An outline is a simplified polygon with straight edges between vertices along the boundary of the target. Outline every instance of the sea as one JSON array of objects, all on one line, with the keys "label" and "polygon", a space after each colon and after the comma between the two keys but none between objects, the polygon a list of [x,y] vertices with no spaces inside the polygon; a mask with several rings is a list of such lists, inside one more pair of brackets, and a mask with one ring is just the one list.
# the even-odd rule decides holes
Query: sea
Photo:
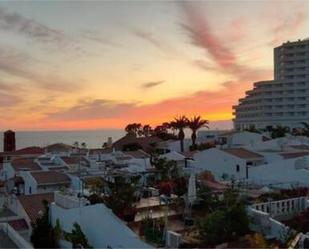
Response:
[{"label": "sea", "polygon": [[[71,145],[76,141],[80,143],[86,143],[88,148],[101,148],[104,142],[107,142],[108,138],[111,137],[113,142],[125,135],[125,131],[118,129],[103,129],[105,130],[100,130],[64,131],[15,131],[16,145],[16,149],[19,149],[30,146],[38,146],[43,147],[55,143],[63,143]],[[0,132],[0,151],[3,151],[3,132]]]}]

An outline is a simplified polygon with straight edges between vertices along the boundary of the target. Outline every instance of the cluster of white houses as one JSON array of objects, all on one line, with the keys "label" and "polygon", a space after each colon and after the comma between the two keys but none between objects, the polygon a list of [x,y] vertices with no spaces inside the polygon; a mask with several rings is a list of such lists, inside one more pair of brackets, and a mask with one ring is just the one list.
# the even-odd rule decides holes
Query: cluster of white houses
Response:
[{"label": "cluster of white houses", "polygon": [[[131,142],[132,137],[127,136],[115,143],[113,147],[102,149],[80,149],[78,154],[74,147],[63,144],[55,144],[44,148],[30,147],[12,152],[3,152],[1,155],[4,159],[0,169],[0,178],[2,185],[2,195],[0,199],[0,208],[8,214],[0,218],[0,222],[7,222],[12,230],[15,230],[28,244],[31,231],[31,223],[38,217],[43,208],[42,200],[48,200],[51,204],[51,216],[53,224],[59,218],[63,230],[70,231],[74,222],[78,222],[92,245],[96,247],[125,248],[143,248],[151,246],[141,240],[134,229],[134,225],[130,228],[103,204],[90,205],[86,200],[77,197],[82,190],[85,195],[89,190],[81,188],[88,179],[99,177],[108,180],[120,175],[127,177],[134,175],[141,175],[141,183],[146,181],[147,176],[151,175],[156,176],[156,171],[151,163],[150,155],[147,151],[154,140],[163,153],[159,157],[175,161],[180,172],[187,174],[209,172],[213,175],[213,180],[207,183],[218,190],[232,182],[255,186],[255,193],[263,193],[263,188],[273,186],[288,188],[295,186],[309,186],[309,138],[289,136],[277,139],[271,139],[265,134],[246,132],[236,132],[200,131],[198,138],[199,142],[210,142],[216,146],[210,149],[199,151],[191,151],[187,148],[185,152],[180,152],[179,141],[163,141],[158,138],[134,138],[144,148],[136,151],[121,151],[120,147],[126,140]],[[135,222],[140,222],[147,206],[156,211],[157,218],[164,216],[154,188],[152,199],[140,204],[140,214],[136,216]],[[171,219],[179,214],[177,209],[168,211]],[[115,230],[122,231],[120,240],[120,233],[114,233]],[[185,144],[189,144],[190,140],[186,139]],[[99,218],[103,222],[96,222]]]}]

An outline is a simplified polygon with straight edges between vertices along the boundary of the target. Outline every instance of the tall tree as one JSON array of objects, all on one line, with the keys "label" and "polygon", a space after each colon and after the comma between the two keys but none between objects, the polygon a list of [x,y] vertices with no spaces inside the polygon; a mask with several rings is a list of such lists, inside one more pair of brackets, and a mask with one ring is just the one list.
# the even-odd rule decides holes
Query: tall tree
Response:
[{"label": "tall tree", "polygon": [[170,127],[178,130],[179,131],[178,136],[179,141],[180,139],[180,144],[181,152],[185,151],[184,150],[184,140],[185,136],[184,129],[188,127],[188,118],[185,116],[183,115],[176,118],[170,123]]},{"label": "tall tree", "polygon": [[192,148],[193,150],[196,149],[196,142],[197,134],[196,136],[197,130],[198,130],[203,127],[209,128],[208,125],[209,124],[208,120],[202,119],[201,116],[194,116],[194,117],[188,120],[188,128],[190,128],[192,132],[191,138],[192,140]]},{"label": "tall tree", "polygon": [[32,231],[31,238],[30,238],[34,248],[59,248],[58,245],[57,235],[51,225],[49,218],[49,208],[48,203],[45,199],[43,202],[44,210],[39,218],[35,219],[37,220],[31,224],[32,226]]},{"label": "tall tree", "polygon": [[142,129],[142,125],[139,123],[131,123],[133,124],[129,124],[125,127],[125,131],[127,132],[127,134],[133,135],[135,136],[140,135]]},{"label": "tall tree", "polygon": [[148,137],[152,135],[153,134],[153,130],[151,126],[147,124],[148,125],[144,125],[142,128],[142,132],[145,137]]}]

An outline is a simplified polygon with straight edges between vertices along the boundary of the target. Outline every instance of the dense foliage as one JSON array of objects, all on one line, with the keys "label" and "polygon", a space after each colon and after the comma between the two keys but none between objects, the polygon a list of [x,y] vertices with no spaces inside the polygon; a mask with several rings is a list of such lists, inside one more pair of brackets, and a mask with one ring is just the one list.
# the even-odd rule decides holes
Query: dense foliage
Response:
[{"label": "dense foliage", "polygon": [[36,220],[32,225],[32,231],[31,238],[30,238],[34,248],[59,248],[58,241],[57,236],[58,238],[58,233],[54,230],[49,220],[49,208],[48,203],[45,199],[43,202],[44,210],[41,216],[38,218]]},{"label": "dense foliage", "polygon": [[65,233],[65,238],[72,243],[72,247],[75,248],[92,248],[89,244],[85,234],[83,232],[79,224],[75,222],[73,225],[73,229],[72,229],[71,233]]},{"label": "dense foliage", "polygon": [[198,224],[201,237],[207,245],[215,245],[219,244],[223,242],[230,241],[237,239],[241,236],[246,234],[249,230],[249,219],[244,205],[242,201],[238,200],[238,196],[236,192],[232,190],[227,190],[224,194],[224,198],[222,202],[218,204],[218,205],[214,212],[211,213],[202,219],[200,221]]}]

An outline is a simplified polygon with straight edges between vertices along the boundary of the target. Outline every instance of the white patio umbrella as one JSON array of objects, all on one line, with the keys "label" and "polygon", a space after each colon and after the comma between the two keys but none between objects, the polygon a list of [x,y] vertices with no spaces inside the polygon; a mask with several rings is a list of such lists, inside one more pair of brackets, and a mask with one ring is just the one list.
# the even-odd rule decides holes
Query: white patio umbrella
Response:
[{"label": "white patio umbrella", "polygon": [[196,199],[197,198],[196,193],[196,180],[195,173],[192,173],[190,176],[188,186],[188,202],[191,206]]}]

